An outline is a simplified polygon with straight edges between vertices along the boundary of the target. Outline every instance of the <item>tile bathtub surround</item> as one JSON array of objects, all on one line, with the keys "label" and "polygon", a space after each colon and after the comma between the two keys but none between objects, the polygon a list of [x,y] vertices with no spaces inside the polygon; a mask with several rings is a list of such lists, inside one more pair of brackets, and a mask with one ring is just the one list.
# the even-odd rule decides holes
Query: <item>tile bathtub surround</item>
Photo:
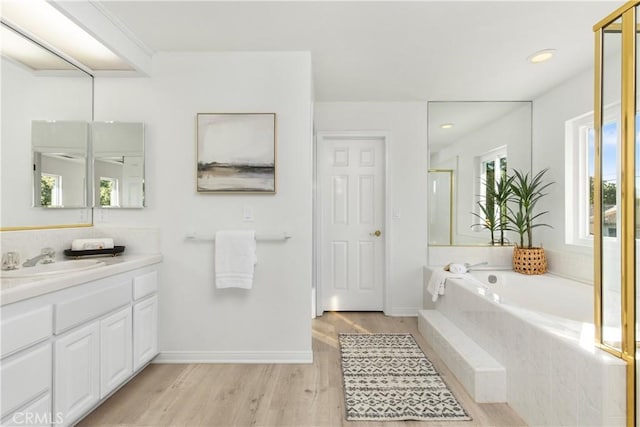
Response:
[{"label": "tile bathtub surround", "polygon": [[487,262],[489,266],[504,267],[510,267],[512,264],[513,246],[430,246],[428,249],[428,259],[427,265],[445,265],[452,262],[474,264],[483,262]]},{"label": "tile bathtub surround", "polygon": [[10,251],[20,252],[21,262],[40,254],[41,248],[50,247],[56,251],[56,259],[61,260],[65,259],[63,251],[70,248],[72,240],[82,238],[112,237],[116,245],[126,246],[125,254],[152,254],[160,252],[160,233],[158,228],[146,227],[118,227],[114,226],[104,227],[93,227],[13,231],[5,231],[0,233],[0,248],[3,253]]},{"label": "tile bathtub surround", "polygon": [[442,358],[447,366],[464,386],[467,391],[477,403],[489,403],[506,402],[506,371],[497,361],[436,310],[420,310],[418,317],[419,330],[436,353],[447,356]]},{"label": "tile bathtub surround", "polygon": [[514,307],[500,306],[477,294],[473,289],[457,284],[457,280],[451,280],[446,293],[435,304],[435,308],[505,367],[507,374],[507,402],[531,425],[623,425],[625,410],[625,366],[623,362],[595,348],[591,342],[580,343],[578,331],[546,324],[545,318]]},{"label": "tile bathtub surround", "polygon": [[[491,266],[511,268],[512,264],[513,246],[498,247],[500,246],[480,246],[430,246],[427,251],[428,255],[427,265],[445,265],[451,262],[462,263],[467,262],[471,264],[482,262],[487,262]],[[593,274],[594,270],[592,253],[569,252],[545,248],[549,272],[564,277],[584,283],[593,284]]]},{"label": "tile bathtub surround", "polygon": [[594,270],[593,253],[580,253],[552,250],[554,249],[545,249],[548,263],[548,271],[555,274],[588,284],[593,284]]}]

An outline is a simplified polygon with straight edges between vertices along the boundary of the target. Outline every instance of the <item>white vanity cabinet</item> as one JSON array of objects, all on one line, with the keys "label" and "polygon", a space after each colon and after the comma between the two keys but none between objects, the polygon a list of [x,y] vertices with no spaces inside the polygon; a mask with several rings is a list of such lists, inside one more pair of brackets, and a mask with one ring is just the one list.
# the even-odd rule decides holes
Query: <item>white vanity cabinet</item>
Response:
[{"label": "white vanity cabinet", "polygon": [[2,426],[21,425],[69,426],[75,424],[131,378],[158,354],[157,337],[158,277],[156,264],[138,268],[1,306],[1,320],[2,346],[0,352],[0,421]]},{"label": "white vanity cabinet", "polygon": [[157,294],[158,288],[157,271],[152,271],[146,274],[138,276],[134,278],[133,289],[134,300],[133,311],[133,368],[135,372],[142,367],[158,354],[158,301]]},{"label": "white vanity cabinet", "polygon": [[55,340],[54,369],[54,413],[63,415],[63,425],[69,425],[87,411],[91,409],[100,399],[100,378],[99,374],[100,362],[100,331],[98,322],[94,322],[86,326],[81,327]]},{"label": "white vanity cabinet", "polygon": [[100,383],[101,385],[100,397],[103,398],[107,396],[128,378],[133,373],[132,340],[132,311],[130,305],[100,321],[101,357]]},{"label": "white vanity cabinet", "polygon": [[[1,339],[0,354],[0,419],[3,426],[24,424],[31,425],[50,425],[52,385],[52,350],[50,339],[52,332],[52,306],[48,304],[38,306],[28,306],[23,310],[1,309],[0,335]],[[27,413],[32,423],[27,424]]]},{"label": "white vanity cabinet", "polygon": [[156,294],[135,304],[133,308],[133,367],[134,371],[138,370],[146,364],[158,354],[158,299]]},{"label": "white vanity cabinet", "polygon": [[[18,425],[26,417],[26,413],[35,402],[44,398],[50,402],[51,390],[51,373],[52,369],[51,344],[47,342],[16,354],[9,358],[3,359],[0,369],[1,393],[0,400],[2,415],[2,425]],[[48,425],[51,408],[49,405],[42,413],[42,408],[37,406],[38,413],[29,413],[30,418],[38,416],[38,420],[45,420],[44,424]],[[40,426],[44,423],[36,423]]]}]

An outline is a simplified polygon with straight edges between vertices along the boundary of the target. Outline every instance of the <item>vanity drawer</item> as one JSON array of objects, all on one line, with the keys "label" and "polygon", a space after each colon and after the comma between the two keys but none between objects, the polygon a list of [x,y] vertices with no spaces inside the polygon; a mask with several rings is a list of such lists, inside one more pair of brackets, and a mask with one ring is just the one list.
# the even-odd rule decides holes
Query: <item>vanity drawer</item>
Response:
[{"label": "vanity drawer", "polygon": [[3,361],[0,369],[1,383],[0,406],[0,418],[3,418],[35,398],[51,389],[52,369],[52,345],[48,343],[34,349],[20,353],[13,358]]},{"label": "vanity drawer", "polygon": [[20,426],[39,427],[51,427],[52,423],[59,424],[62,420],[62,415],[52,415],[52,404],[51,393],[48,392],[29,404],[25,407],[19,409],[12,414],[6,416],[1,425],[4,427],[16,427]]},{"label": "vanity drawer", "polygon": [[54,332],[56,335],[61,333],[76,326],[114,310],[127,304],[131,301],[131,280],[127,279],[119,284],[110,287],[106,289],[84,295],[80,297],[62,302],[55,305],[55,321]]},{"label": "vanity drawer", "polygon": [[52,306],[49,305],[44,307],[24,313],[3,319],[0,325],[1,340],[0,357],[2,358],[46,339],[52,334],[52,325],[53,321],[52,312]]},{"label": "vanity drawer", "polygon": [[158,286],[157,271],[153,271],[136,277],[135,276],[133,285],[134,289],[134,300],[140,299],[146,296],[157,292]]}]

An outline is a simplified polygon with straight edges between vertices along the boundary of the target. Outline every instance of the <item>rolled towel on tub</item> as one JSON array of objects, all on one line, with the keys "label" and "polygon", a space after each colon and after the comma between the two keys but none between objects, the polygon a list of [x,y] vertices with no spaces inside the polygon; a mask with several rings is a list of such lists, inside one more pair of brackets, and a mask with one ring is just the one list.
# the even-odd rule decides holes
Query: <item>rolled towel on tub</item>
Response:
[{"label": "rolled towel on tub", "polygon": [[114,242],[112,238],[92,238],[90,239],[74,239],[71,244],[71,249],[75,251],[86,250],[109,249],[114,249]]},{"label": "rolled towel on tub", "polygon": [[452,263],[448,265],[448,271],[455,274],[462,274],[467,272],[468,268],[463,264],[460,264]]},{"label": "rolled towel on tub", "polygon": [[[445,294],[445,283],[447,279],[452,278],[464,278],[466,273],[462,272],[462,273],[451,272],[451,270],[447,271],[443,269],[435,269],[432,273],[427,286],[427,290],[432,296],[432,301],[436,302],[439,296]],[[447,266],[450,267],[451,265]]]}]

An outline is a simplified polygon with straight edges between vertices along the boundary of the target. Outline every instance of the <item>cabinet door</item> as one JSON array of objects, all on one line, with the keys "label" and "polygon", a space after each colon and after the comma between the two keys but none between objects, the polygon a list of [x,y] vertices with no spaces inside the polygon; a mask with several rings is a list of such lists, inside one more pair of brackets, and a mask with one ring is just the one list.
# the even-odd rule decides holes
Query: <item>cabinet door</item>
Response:
[{"label": "cabinet door", "polygon": [[100,397],[103,398],[112,391],[131,375],[132,371],[132,321],[131,306],[119,311],[100,321],[101,357],[100,379],[101,389]]},{"label": "cabinet door", "polygon": [[133,311],[134,333],[134,356],[133,360],[134,366],[134,371],[138,370],[154,357],[158,354],[158,303],[157,294],[147,299],[134,305]]},{"label": "cabinet door", "polygon": [[99,399],[99,382],[100,378],[99,365],[100,350],[99,333],[99,322],[94,322],[77,330],[61,336],[55,341],[54,398],[55,414],[60,413],[63,418],[62,426],[70,425],[93,406]]}]

